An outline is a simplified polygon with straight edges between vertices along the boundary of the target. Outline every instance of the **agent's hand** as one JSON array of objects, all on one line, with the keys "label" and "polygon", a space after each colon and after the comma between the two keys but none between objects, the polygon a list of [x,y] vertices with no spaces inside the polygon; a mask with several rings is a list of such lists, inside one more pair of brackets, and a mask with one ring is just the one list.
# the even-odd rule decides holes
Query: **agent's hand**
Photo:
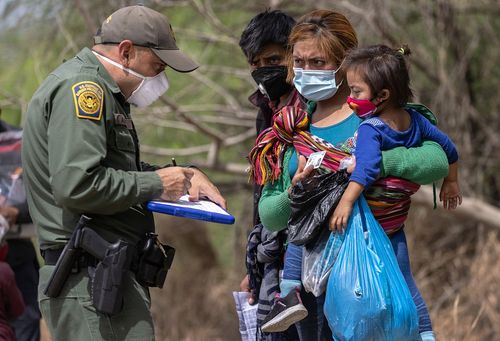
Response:
[{"label": "agent's hand", "polygon": [[167,167],[155,171],[160,177],[162,182],[163,188],[163,192],[160,198],[167,201],[176,201],[182,196],[188,193],[188,190],[192,187],[191,180],[193,177],[194,173],[192,169],[180,167]]},{"label": "agent's hand", "polygon": [[443,207],[449,210],[456,209],[458,205],[461,205],[462,201],[462,197],[460,189],[457,181],[445,179],[441,187],[439,198],[443,203]]},{"label": "agent's hand", "polygon": [[196,168],[190,168],[193,172],[194,175],[191,179],[191,187],[189,190],[189,201],[197,201],[201,198],[206,198],[214,202],[226,210],[226,200],[222,196],[217,188],[204,173],[200,170]]},{"label": "agent's hand", "polygon": [[240,288],[241,292],[247,292],[248,294],[248,299],[247,299],[249,304],[252,305],[256,303],[256,300],[254,295],[251,291],[249,284],[249,275],[247,274],[242,280],[240,284]]},{"label": "agent's hand", "polygon": [[0,215],[1,215],[6,219],[10,226],[11,225],[15,224],[15,223],[19,214],[19,210],[17,208],[9,206],[5,207],[0,207]]},{"label": "agent's hand", "polygon": [[298,167],[296,172],[292,179],[292,187],[294,186],[299,182],[305,179],[310,176],[313,173],[314,169],[312,165],[309,165],[306,169],[305,167],[306,163],[306,159],[303,155],[299,155],[298,162]]},{"label": "agent's hand", "polygon": [[345,231],[350,216],[352,212],[352,206],[353,206],[350,202],[341,199],[334,212],[331,216],[329,220],[329,229],[334,232],[341,232]]}]

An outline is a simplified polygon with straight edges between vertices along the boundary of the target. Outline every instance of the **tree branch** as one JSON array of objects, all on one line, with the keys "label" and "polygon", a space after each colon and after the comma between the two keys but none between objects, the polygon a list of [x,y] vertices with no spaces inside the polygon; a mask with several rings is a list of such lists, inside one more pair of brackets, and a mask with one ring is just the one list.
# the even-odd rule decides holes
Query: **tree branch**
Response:
[{"label": "tree branch", "polygon": [[182,118],[186,122],[194,126],[201,132],[210,137],[216,141],[222,141],[224,134],[216,130],[206,126],[201,125],[194,119],[181,110],[176,104],[165,97],[160,97],[160,101],[172,108],[172,110],[176,112],[178,116]]},{"label": "tree branch", "polygon": [[88,31],[90,36],[92,37],[96,34],[98,27],[94,19],[94,16],[91,16],[85,4],[80,0],[75,0],[75,4],[83,18]]}]

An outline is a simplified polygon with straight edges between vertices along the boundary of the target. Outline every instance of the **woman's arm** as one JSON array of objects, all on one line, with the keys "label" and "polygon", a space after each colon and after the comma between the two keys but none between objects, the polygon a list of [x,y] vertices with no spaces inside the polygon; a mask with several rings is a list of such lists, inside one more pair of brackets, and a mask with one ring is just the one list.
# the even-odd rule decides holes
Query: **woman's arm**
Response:
[{"label": "woman's arm", "polygon": [[283,167],[281,175],[274,183],[268,183],[264,185],[258,207],[260,219],[265,228],[271,231],[278,231],[286,229],[291,210],[290,207],[290,201],[288,195],[288,189],[291,185],[291,181],[288,168],[290,158],[295,149],[289,147],[285,153],[283,163]]},{"label": "woman's arm", "polygon": [[382,152],[381,177],[392,176],[403,178],[422,185],[431,183],[440,180],[448,175],[448,160],[445,153],[438,143],[430,141],[425,141],[421,147],[412,148],[398,147]]}]

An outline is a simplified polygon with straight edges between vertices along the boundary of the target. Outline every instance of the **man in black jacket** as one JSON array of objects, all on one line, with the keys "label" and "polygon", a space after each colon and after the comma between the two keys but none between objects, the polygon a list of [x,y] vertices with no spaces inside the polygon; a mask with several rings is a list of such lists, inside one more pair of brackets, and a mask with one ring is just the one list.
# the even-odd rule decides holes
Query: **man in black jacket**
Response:
[{"label": "man in black jacket", "polygon": [[[249,101],[258,108],[256,119],[256,130],[258,135],[264,130],[271,126],[272,117],[277,110],[286,105],[292,105],[299,100],[297,93],[291,84],[286,82],[287,70],[287,47],[288,37],[295,22],[292,17],[278,10],[260,12],[250,21],[242,33],[239,43],[250,67],[252,77],[259,88],[249,97]],[[258,217],[257,206],[260,196],[261,188],[257,185],[254,189],[254,226],[260,222]]]},{"label": "man in black jacket", "polygon": [[[242,33],[239,43],[250,67],[252,77],[256,83],[258,88],[249,98],[250,102],[258,108],[256,119],[256,127],[257,135],[272,125],[272,118],[277,111],[284,106],[303,106],[304,104],[298,93],[291,84],[287,83],[288,37],[295,23],[292,17],[278,10],[271,11],[267,10],[258,14],[252,18]],[[284,250],[282,241],[286,240],[285,232],[275,233],[263,232],[258,213],[258,205],[262,189],[260,185],[254,184],[253,198],[254,208],[253,222],[255,227],[251,234],[247,249],[247,273],[240,285],[240,289],[249,293],[249,303],[254,305],[259,298],[257,316],[258,324],[270,309],[275,293],[279,292],[278,274],[281,258],[265,263],[257,262],[257,253],[262,251],[261,245],[281,245],[281,254]],[[287,332],[269,334],[262,338],[266,340],[299,340],[294,327],[291,327]],[[263,278],[258,274],[267,273]],[[273,238],[273,242],[266,238]],[[257,245],[254,240],[258,240]]]}]

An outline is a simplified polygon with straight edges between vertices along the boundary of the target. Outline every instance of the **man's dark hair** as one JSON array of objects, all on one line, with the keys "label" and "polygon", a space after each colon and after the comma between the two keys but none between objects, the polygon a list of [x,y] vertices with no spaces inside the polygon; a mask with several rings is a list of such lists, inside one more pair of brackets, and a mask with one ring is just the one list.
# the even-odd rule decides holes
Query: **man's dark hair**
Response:
[{"label": "man's dark hair", "polygon": [[272,44],[277,44],[283,46],[286,50],[287,46],[288,37],[296,21],[290,16],[278,10],[266,10],[253,17],[241,34],[239,44],[248,61],[251,61],[265,45]]}]

